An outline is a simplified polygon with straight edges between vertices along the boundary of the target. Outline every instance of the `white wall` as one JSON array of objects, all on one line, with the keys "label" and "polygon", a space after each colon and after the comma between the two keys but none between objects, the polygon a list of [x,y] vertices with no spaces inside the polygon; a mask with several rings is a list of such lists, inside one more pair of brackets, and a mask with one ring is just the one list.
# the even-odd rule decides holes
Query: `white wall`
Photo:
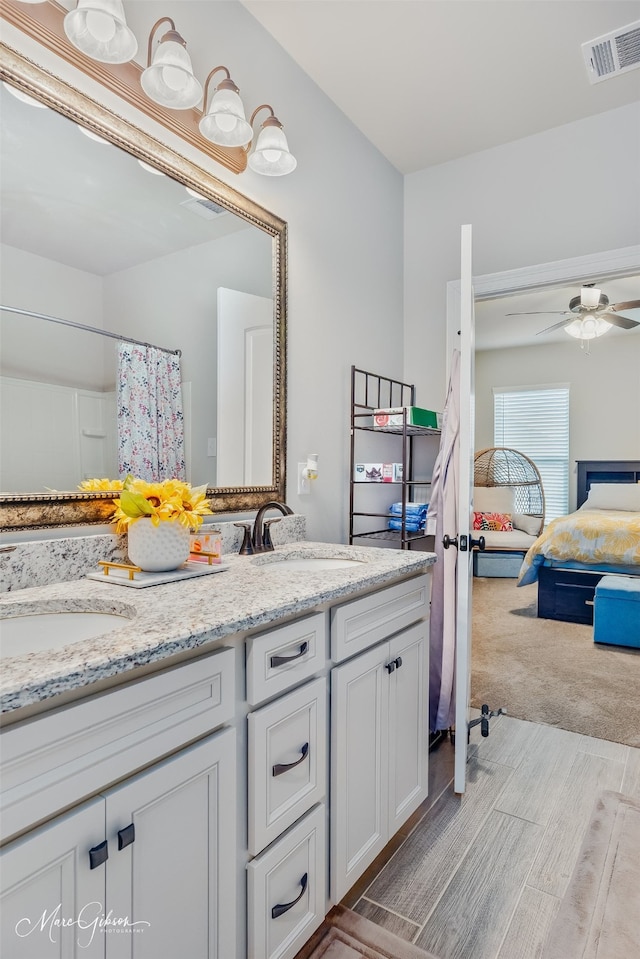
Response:
[{"label": "white wall", "polygon": [[640,102],[406,176],[405,187],[405,376],[418,385],[419,404],[438,409],[445,392],[446,338],[446,282],[459,278],[460,225],[473,224],[474,276],[636,245],[640,229]]},{"label": "white wall", "polygon": [[[298,170],[286,178],[261,177],[248,171],[237,177],[187,145],[10,27],[4,27],[4,40],[145,129],[289,222],[288,438],[287,453],[289,476],[288,502],[295,510],[306,513],[308,537],[331,541],[344,540],[348,522],[349,372],[351,363],[392,376],[402,375],[403,298],[402,241],[402,177],[367,141],[238,2],[134,2],[125,0],[125,12],[144,52],[150,28],[160,16],[172,16],[185,39],[197,74],[202,81],[217,63],[228,65],[250,111],[260,103],[270,102],[286,129],[291,149],[298,159]],[[320,454],[320,476],[310,497],[298,499],[295,489],[295,464],[311,450]]]},{"label": "white wall", "polygon": [[[110,379],[104,380],[104,365],[107,340],[92,333],[77,330],[34,318],[3,312],[0,323],[0,333],[2,340],[2,372],[6,375],[64,385],[94,389],[108,389],[114,382],[112,363]],[[2,243],[0,257],[0,284],[3,304],[39,312],[97,328],[103,328],[102,298],[102,278],[7,245]],[[48,479],[42,476],[41,484]]]},{"label": "white wall", "polygon": [[568,383],[570,390],[570,458],[569,509],[574,510],[576,501],[575,461],[581,459],[637,459],[640,443],[640,332],[622,334],[610,334],[592,342],[590,355],[580,348],[579,341],[480,352],[476,353],[476,450],[493,446],[493,387]]}]

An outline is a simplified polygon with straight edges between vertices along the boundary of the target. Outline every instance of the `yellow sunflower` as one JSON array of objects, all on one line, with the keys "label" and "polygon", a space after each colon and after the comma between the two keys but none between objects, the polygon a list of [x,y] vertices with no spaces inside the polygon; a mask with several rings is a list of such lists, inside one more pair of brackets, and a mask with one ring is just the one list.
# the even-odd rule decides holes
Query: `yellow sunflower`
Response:
[{"label": "yellow sunflower", "polygon": [[128,475],[125,481],[112,518],[116,523],[116,532],[125,532],[129,525],[142,517],[148,516],[155,526],[164,521],[176,521],[187,528],[198,530],[205,516],[213,513],[206,499],[206,485],[192,488],[190,484],[176,479],[171,479],[160,482],[149,482]]}]

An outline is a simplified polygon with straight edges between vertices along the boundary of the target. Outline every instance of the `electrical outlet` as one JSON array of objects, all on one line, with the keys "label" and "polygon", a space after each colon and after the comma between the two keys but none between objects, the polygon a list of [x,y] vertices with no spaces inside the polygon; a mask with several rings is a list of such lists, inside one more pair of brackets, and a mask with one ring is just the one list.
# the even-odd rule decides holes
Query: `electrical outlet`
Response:
[{"label": "electrical outlet", "polygon": [[298,495],[306,495],[310,494],[311,488],[311,482],[305,474],[307,466],[306,462],[298,463]]}]

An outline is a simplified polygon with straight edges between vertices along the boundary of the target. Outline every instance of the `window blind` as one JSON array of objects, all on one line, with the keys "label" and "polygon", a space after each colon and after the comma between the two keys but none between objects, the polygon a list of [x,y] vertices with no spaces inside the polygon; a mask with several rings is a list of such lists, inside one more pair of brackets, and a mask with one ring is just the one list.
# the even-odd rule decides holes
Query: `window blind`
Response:
[{"label": "window blind", "polygon": [[494,388],[494,445],[519,450],[534,462],[541,474],[545,498],[545,523],[568,512],[569,454],[569,387],[563,385],[520,388]]}]

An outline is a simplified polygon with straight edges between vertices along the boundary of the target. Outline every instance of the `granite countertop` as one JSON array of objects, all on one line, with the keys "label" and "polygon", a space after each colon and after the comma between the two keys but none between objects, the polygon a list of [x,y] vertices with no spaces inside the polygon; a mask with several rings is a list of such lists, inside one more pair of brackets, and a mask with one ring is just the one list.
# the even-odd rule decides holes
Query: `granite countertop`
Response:
[{"label": "granite countertop", "polygon": [[[218,644],[226,637],[339,600],[405,576],[426,571],[435,561],[434,553],[304,542],[298,542],[255,557],[223,555],[224,571],[186,581],[138,589],[86,579],[18,590],[0,596],[0,619],[16,614],[18,606],[21,613],[77,611],[85,610],[117,613],[131,620],[115,630],[95,638],[3,660],[0,684],[0,712],[4,713],[35,704],[164,659],[183,652]],[[363,565],[333,569],[276,569],[280,560],[308,556],[359,559]]]}]

